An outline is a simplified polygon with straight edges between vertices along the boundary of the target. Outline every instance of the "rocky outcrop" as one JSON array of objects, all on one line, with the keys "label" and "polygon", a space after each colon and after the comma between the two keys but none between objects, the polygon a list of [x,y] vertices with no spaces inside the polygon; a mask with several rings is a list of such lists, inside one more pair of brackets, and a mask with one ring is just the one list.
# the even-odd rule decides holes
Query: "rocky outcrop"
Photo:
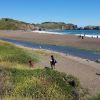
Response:
[{"label": "rocky outcrop", "polygon": [[100,30],[100,26],[93,26],[89,25],[91,26],[85,26],[84,29],[87,30]]},{"label": "rocky outcrop", "polygon": [[77,29],[77,25],[71,24],[65,24],[67,25],[63,26],[63,29],[70,30]]},{"label": "rocky outcrop", "polygon": [[31,24],[21,24],[19,25],[15,25],[21,30],[34,30],[35,28],[35,26]]}]

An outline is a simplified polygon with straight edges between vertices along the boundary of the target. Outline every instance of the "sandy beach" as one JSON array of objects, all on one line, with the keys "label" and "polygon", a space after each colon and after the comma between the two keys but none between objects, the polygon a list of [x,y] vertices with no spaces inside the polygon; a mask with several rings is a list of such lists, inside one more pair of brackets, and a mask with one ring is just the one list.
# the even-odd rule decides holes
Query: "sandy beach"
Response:
[{"label": "sandy beach", "polygon": [[50,63],[49,62],[51,54],[53,54],[57,61],[56,67],[56,71],[57,70],[61,72],[65,72],[64,73],[72,75],[78,78],[83,88],[88,89],[90,95],[95,95],[99,93],[100,93],[100,76],[95,74],[98,73],[100,74],[100,64],[89,60],[78,58],[80,57],[76,57],[69,55],[66,56],[65,54],[51,51],[50,50],[38,49],[34,49],[21,46],[19,46],[17,47],[23,48],[28,50],[32,50],[38,53],[41,59],[40,62],[35,65],[35,68],[39,67],[40,68],[46,67],[50,67]]},{"label": "sandy beach", "polygon": [[97,51],[100,51],[100,38],[92,38],[86,37],[83,39],[79,38],[78,36],[70,35],[63,35],[55,34],[39,33],[34,32],[18,31],[8,31],[10,30],[6,31],[2,31],[1,29],[0,33],[0,37],[7,38],[15,39],[20,40],[29,41],[37,43],[48,44],[58,45],[71,46],[80,48],[85,49],[89,49]]},{"label": "sandy beach", "polygon": [[[65,74],[69,74],[73,75],[78,78],[83,88],[85,88],[89,90],[90,95],[95,95],[99,93],[100,93],[100,76],[98,75],[96,75],[96,73],[100,73],[100,64],[98,64],[94,62],[90,61],[85,61],[87,60],[76,57],[70,56],[66,56],[63,54],[61,54],[60,58],[59,56],[55,56],[56,60],[57,58],[58,63],[56,65],[56,70],[63,72],[67,73]],[[42,56],[42,61],[40,63],[41,67],[46,66],[50,66],[49,63],[50,56]]]}]

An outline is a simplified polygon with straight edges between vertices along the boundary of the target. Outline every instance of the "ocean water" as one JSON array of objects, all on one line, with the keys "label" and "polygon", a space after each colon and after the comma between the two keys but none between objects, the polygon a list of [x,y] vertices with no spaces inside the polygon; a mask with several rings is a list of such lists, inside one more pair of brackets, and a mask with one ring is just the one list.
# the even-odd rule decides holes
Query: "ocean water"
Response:
[{"label": "ocean water", "polygon": [[47,32],[51,33],[49,32],[53,33],[58,34],[56,33],[61,34],[66,34],[75,35],[79,35],[84,36],[84,35],[88,37],[97,37],[97,35],[100,39],[100,30],[50,30]]}]

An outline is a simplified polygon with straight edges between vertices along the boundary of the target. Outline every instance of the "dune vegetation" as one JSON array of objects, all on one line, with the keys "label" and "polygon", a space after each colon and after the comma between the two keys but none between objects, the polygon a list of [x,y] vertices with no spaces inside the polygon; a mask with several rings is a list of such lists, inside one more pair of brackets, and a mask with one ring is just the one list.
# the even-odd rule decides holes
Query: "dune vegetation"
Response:
[{"label": "dune vegetation", "polygon": [[0,41],[0,100],[40,100],[76,100],[79,98],[82,100],[86,100],[87,92],[86,90],[82,88],[78,79],[73,76],[69,75],[67,75],[64,73],[59,72],[55,70],[53,70],[47,67],[43,68],[31,68],[28,64],[28,60],[32,60],[33,63],[38,63],[40,60],[40,56],[39,58],[38,52],[21,48],[18,47],[6,42],[2,41]]},{"label": "dune vegetation", "polygon": [[90,98],[88,99],[91,100],[100,100],[100,94],[97,95]]}]

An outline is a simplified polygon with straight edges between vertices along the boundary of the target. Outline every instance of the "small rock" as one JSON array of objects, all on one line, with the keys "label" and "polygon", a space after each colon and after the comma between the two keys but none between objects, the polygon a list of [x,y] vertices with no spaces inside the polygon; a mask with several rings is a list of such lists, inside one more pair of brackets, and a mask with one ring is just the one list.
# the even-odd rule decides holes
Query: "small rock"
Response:
[{"label": "small rock", "polygon": [[96,62],[99,63],[100,63],[100,59],[97,59]]}]

